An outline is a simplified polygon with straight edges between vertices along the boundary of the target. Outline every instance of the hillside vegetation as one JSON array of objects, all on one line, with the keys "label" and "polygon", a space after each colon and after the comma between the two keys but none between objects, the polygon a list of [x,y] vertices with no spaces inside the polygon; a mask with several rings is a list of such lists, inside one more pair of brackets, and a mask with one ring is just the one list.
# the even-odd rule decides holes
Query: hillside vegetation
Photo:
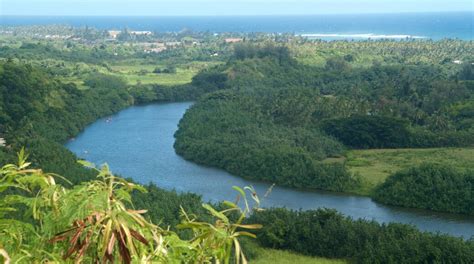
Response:
[{"label": "hillside vegetation", "polygon": [[[274,181],[290,186],[356,192],[365,184],[364,176],[352,176],[351,153],[358,153],[345,143],[338,127],[351,126],[350,117],[363,119],[357,145],[369,139],[367,147],[395,147],[472,146],[472,65],[449,65],[452,56],[473,46],[470,42],[455,41],[456,50],[434,49],[445,64],[434,65],[432,60],[417,65],[406,60],[414,51],[401,55],[406,65],[377,62],[367,64],[329,53],[323,56],[325,63],[314,66],[300,64],[286,48],[267,46],[255,47],[237,46],[236,55],[228,62],[200,72],[188,84],[172,86],[135,84],[122,75],[134,74],[143,64],[145,68],[177,65],[177,71],[191,59],[200,58],[206,62],[214,48],[179,49],[151,56],[139,54],[140,60],[167,60],[166,63],[134,64],[124,62],[137,57],[126,45],[96,47],[70,46],[66,43],[45,44],[36,42],[0,47],[0,138],[5,138],[6,144],[0,147],[0,162],[3,166],[0,175],[0,247],[15,260],[22,258],[26,263],[46,261],[83,260],[87,262],[108,259],[168,258],[177,262],[210,259],[234,259],[236,248],[229,249],[230,229],[222,215],[225,204],[202,206],[202,199],[195,194],[166,191],[152,184],[142,187],[115,177],[105,167],[98,179],[96,170],[84,168],[62,144],[96,119],[109,115],[133,104],[201,99],[186,114],[177,133],[176,150],[188,159],[224,168],[244,177]],[[270,209],[255,213],[245,222],[264,225],[257,233],[257,244],[238,239],[251,261],[273,261],[268,254],[301,261],[315,260],[271,250],[259,256],[251,253],[263,246],[288,250],[302,254],[359,263],[473,263],[473,241],[442,235],[421,232],[412,226],[397,224],[384,224],[347,218],[331,210],[295,212],[284,209]],[[452,208],[461,208],[459,202],[469,205],[472,192],[456,175],[467,175],[463,169],[471,168],[469,147],[452,165],[461,167],[451,176],[465,194],[460,200],[458,192],[446,194]],[[112,204],[125,225],[139,234],[117,228],[114,243],[104,246],[107,241],[103,227],[112,212],[105,205]],[[426,194],[427,185],[436,188],[448,182],[436,173],[425,173],[427,179],[442,179],[430,185],[423,179],[412,194]],[[395,174],[385,187],[388,192],[400,183],[407,186],[419,173]],[[403,129],[410,139],[386,146],[383,138],[398,138],[392,126]],[[402,204],[444,211],[447,203],[440,208],[431,195],[418,204]],[[387,157],[379,161],[399,167],[412,166]],[[439,154],[427,154],[427,158],[443,163],[444,147]],[[30,164],[15,155],[26,146]],[[387,118],[381,127],[371,116]],[[377,42],[369,45],[391,46],[404,44]],[[415,43],[422,51],[435,44]],[[157,250],[161,244],[169,254],[165,256]],[[230,214],[229,223],[238,221],[238,215]],[[372,128],[382,129],[382,135],[372,133]],[[125,53],[113,56],[114,47]],[[387,196],[385,203],[393,203],[393,197]],[[96,67],[105,60],[113,63]],[[328,45],[347,45],[339,41]],[[212,239],[202,241],[204,233]],[[431,53],[419,55],[430,59]],[[117,75],[111,71],[124,71]]]},{"label": "hillside vegetation", "polygon": [[289,211],[285,209],[274,208],[251,215],[250,220],[254,222],[264,223],[262,228],[256,232],[260,244],[267,247],[289,250],[311,256],[321,256],[329,258],[341,258],[357,263],[471,263],[474,259],[474,241],[466,241],[439,234],[433,234],[420,232],[409,226],[395,223],[381,224],[366,220],[353,220],[338,213],[333,210],[325,209],[302,211]]},{"label": "hillside vegetation", "polygon": [[[470,147],[474,144],[473,85],[470,70],[473,66],[467,63],[456,71],[452,71],[451,67],[440,63],[414,64],[385,64],[375,63],[368,67],[357,67],[349,57],[335,57],[327,59],[324,68],[300,64],[284,46],[236,45],[234,56],[228,63],[200,73],[194,79],[192,85],[197,86],[214,87],[219,91],[206,95],[191,108],[180,122],[176,137],[175,148],[178,154],[197,163],[222,168],[232,173],[246,178],[271,182],[285,186],[370,194],[384,178],[375,181],[368,175],[351,173],[351,149]],[[447,208],[429,208],[442,211]]]},{"label": "hillside vegetation", "polygon": [[471,41],[461,41],[449,39],[434,41],[430,40],[424,41],[332,41],[314,41],[302,44],[290,45],[290,49],[294,53],[297,60],[304,64],[324,67],[327,59],[331,57],[343,57],[348,59],[353,64],[363,67],[370,67],[375,62],[383,64],[409,64],[413,65],[432,64],[441,64],[448,67],[451,70],[455,70],[455,65],[451,65],[453,60],[468,61],[473,61],[474,47]]}]

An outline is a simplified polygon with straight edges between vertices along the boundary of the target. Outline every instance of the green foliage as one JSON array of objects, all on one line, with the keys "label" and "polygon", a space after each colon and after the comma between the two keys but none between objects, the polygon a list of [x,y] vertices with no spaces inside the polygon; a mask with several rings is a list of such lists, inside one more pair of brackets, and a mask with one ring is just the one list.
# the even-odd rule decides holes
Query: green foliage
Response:
[{"label": "green foliage", "polygon": [[93,74],[84,80],[84,84],[92,88],[96,88],[115,89],[121,89],[126,88],[127,84],[125,80],[122,78],[115,76],[103,74]]},{"label": "green foliage", "polygon": [[169,65],[171,66],[167,66],[165,69],[164,68],[162,72],[165,73],[173,74],[177,73],[177,71],[176,66],[172,65]]},{"label": "green foliage", "polygon": [[[178,193],[174,191],[166,191],[153,184],[145,185],[147,192],[141,192],[137,191],[131,192],[135,207],[140,208],[147,208],[148,210],[147,215],[153,222],[160,223],[166,226],[170,226],[175,231],[179,230],[174,229],[181,221],[181,207],[190,215],[198,215],[204,218],[207,215],[204,208],[201,206],[202,202],[201,198],[199,195],[191,193]],[[203,220],[209,221],[210,217]]]},{"label": "green foliage", "polygon": [[276,264],[274,263],[283,264],[292,264],[296,263],[301,264],[343,264],[348,262],[342,260],[325,258],[317,257],[311,257],[293,253],[292,252],[276,250],[272,249],[261,249],[258,254],[255,260],[250,261],[250,263],[255,264]]},{"label": "green foliage", "polygon": [[37,67],[9,62],[0,64],[0,110],[5,118],[0,127],[0,134],[3,134],[10,147],[1,149],[0,159],[4,162],[11,162],[17,150],[24,146],[32,153],[31,160],[36,166],[40,165],[47,170],[62,174],[70,181],[76,184],[94,177],[91,173],[81,168],[76,164],[74,155],[65,149],[62,145],[67,139],[79,133],[86,125],[100,117],[111,114],[131,104],[132,99],[126,89],[114,88],[109,89],[99,87],[87,90],[79,90],[72,84],[62,84]]},{"label": "green foliage", "polygon": [[428,162],[442,164],[452,166],[461,169],[467,169],[471,167],[474,162],[474,148],[439,148],[417,149],[408,149],[383,149],[361,150],[351,150],[346,155],[348,159],[343,159],[326,160],[326,162],[344,162],[350,171],[354,173],[358,173],[362,179],[370,184],[371,189],[377,185],[385,181],[388,176],[400,170],[421,165]]},{"label": "green foliage", "polygon": [[335,137],[347,146],[360,149],[375,148],[397,148],[409,146],[410,137],[406,122],[402,120],[389,117],[379,116],[353,116],[348,118],[327,120],[322,123],[322,128],[326,133]]},{"label": "green foliage", "polygon": [[[48,80],[38,71],[27,65],[19,65],[12,63],[6,63],[0,66],[0,94],[2,114],[2,124],[0,128],[7,129],[8,126],[20,122],[23,117],[32,112],[43,113],[47,110],[46,98],[55,87],[55,83]],[[35,90],[31,88],[35,86]]]},{"label": "green foliage", "polygon": [[[303,43],[294,42],[290,44],[290,50],[294,53],[297,60],[305,64],[324,67],[326,60],[333,57],[342,57],[354,67],[369,67],[375,62],[386,65],[402,64],[407,65],[428,65],[441,64],[456,71],[457,65],[453,64],[453,60],[469,61],[473,60],[474,46],[472,41],[464,41],[452,39],[445,39],[436,41],[430,40],[415,41],[411,40],[384,40],[376,41],[372,40],[358,41],[307,41]],[[351,56],[352,60],[347,57]]]},{"label": "green foliage", "polygon": [[[331,71],[343,71],[348,70],[350,66],[345,58],[335,57],[327,59],[325,67],[326,70]],[[351,58],[349,55],[346,59],[351,60]]]},{"label": "green foliage", "polygon": [[[56,178],[57,182],[68,186],[67,181],[75,185],[85,181],[95,180],[95,171],[87,170],[77,164],[75,155],[63,147],[64,141],[80,132],[86,125],[102,116],[111,114],[131,104],[131,96],[127,90],[115,88],[97,88],[85,90],[79,90],[73,85],[61,84],[36,67],[31,67],[10,62],[1,65],[0,77],[11,81],[1,83],[3,88],[1,95],[9,96],[7,101],[0,100],[0,107],[9,104],[17,104],[23,109],[29,109],[35,107],[33,103],[37,101],[45,107],[45,111],[41,112],[34,110],[27,114],[8,107],[8,111],[1,111],[7,116],[8,122],[2,122],[2,126],[5,130],[5,136],[10,147],[0,147],[0,159],[2,164],[14,162],[15,151],[22,146],[26,146],[30,153],[30,160],[34,166],[41,166],[44,170],[54,172],[64,176],[68,181]],[[202,201],[199,196],[192,194],[179,194],[161,189],[153,185],[148,185],[148,193],[132,192],[133,199],[140,208],[146,208],[150,210],[148,217],[154,221],[175,227],[180,221],[180,206],[190,213],[202,216],[205,212],[201,205]],[[175,90],[165,87],[152,87],[152,101],[188,100],[198,96],[192,87],[179,87]],[[61,108],[49,107],[45,104],[48,94],[52,91],[59,91],[62,99],[65,103]],[[17,217],[29,221],[29,217],[21,212],[17,212]],[[135,96],[134,92],[142,88],[131,89],[130,93]],[[140,101],[138,95],[135,101]]]},{"label": "green foliage", "polygon": [[350,189],[357,185],[357,181],[351,177],[341,164],[325,164],[319,161],[327,157],[339,154],[343,149],[341,145],[332,139],[314,130],[297,127],[293,128],[275,124],[269,120],[262,114],[260,105],[251,97],[239,98],[239,94],[227,91],[222,91],[210,95],[194,106],[186,113],[179,125],[179,129],[175,135],[176,139],[175,148],[178,153],[195,162],[222,168],[232,173],[246,178],[267,181],[294,187],[323,189],[340,191]]},{"label": "green foliage", "polygon": [[271,58],[276,60],[280,64],[284,64],[294,62],[290,55],[290,52],[288,48],[284,46],[278,46],[270,44],[265,44],[267,45],[261,47],[250,44],[244,43],[239,43],[234,46],[234,59],[241,60],[257,58]]},{"label": "green foliage", "polygon": [[217,92],[207,94],[191,108],[180,122],[176,137],[175,150],[184,157],[198,163],[222,168],[234,174],[251,179],[268,181],[291,187],[302,187],[342,191],[361,190],[360,182],[346,171],[344,162],[321,162],[344,155],[344,148],[380,148],[470,146],[474,143],[469,108],[473,95],[468,83],[456,81],[457,72],[448,74],[443,65],[409,65],[376,63],[368,68],[349,67],[349,63],[358,56],[331,56],[325,68],[299,64],[291,59],[280,60],[281,54],[290,54],[283,48],[243,43],[235,46],[234,58],[227,63],[201,73],[194,77],[192,86],[203,89],[210,87]]},{"label": "green foliage", "polygon": [[[88,90],[79,90],[72,84],[64,84],[52,79],[48,74],[36,67],[8,62],[0,65],[0,84],[0,99],[4,99],[0,103],[6,122],[2,123],[2,127],[7,133],[7,140],[21,143],[20,145],[26,145],[23,140],[47,138],[58,142],[62,142],[81,131],[86,125],[99,117],[113,113],[129,105],[132,100],[126,89],[118,87],[112,89],[101,87]],[[15,131],[15,133],[8,132]]]},{"label": "green foliage", "polygon": [[471,127],[469,129],[456,131],[447,131],[435,132],[418,128],[412,129],[410,134],[411,147],[422,147],[424,148],[429,147],[458,147],[467,146],[465,147],[473,146],[474,142],[474,134]]},{"label": "green foliage", "polygon": [[360,220],[353,220],[329,209],[321,209],[314,211],[291,211],[284,209],[270,209],[252,215],[248,220],[264,224],[263,228],[257,232],[258,242],[266,247],[289,250],[307,255],[335,258],[343,258],[358,263],[470,263],[474,261],[474,241],[465,241],[460,238],[454,238],[439,234],[423,233],[412,227],[407,225],[393,223],[387,224],[379,224],[374,221]]},{"label": "green foliage", "polygon": [[206,92],[210,92],[218,90],[223,89],[226,87],[227,75],[222,73],[218,73],[210,71],[204,71],[197,75],[198,76],[193,77],[193,85],[202,89]]},{"label": "green foliage", "polygon": [[[65,140],[77,134],[84,126],[102,116],[111,114],[133,103],[185,100],[195,100],[206,93],[214,92],[195,105],[180,124],[176,145],[177,151],[187,158],[206,164],[220,167],[247,178],[267,180],[290,186],[318,188],[333,190],[348,190],[358,185],[341,164],[327,164],[321,160],[343,154],[344,146],[318,129],[327,119],[340,119],[367,115],[407,121],[411,136],[410,146],[465,146],[474,144],[472,105],[473,86],[469,76],[469,63],[459,67],[450,64],[453,58],[469,61],[471,42],[445,40],[438,42],[329,42],[308,44],[314,49],[319,64],[315,67],[295,63],[287,49],[279,46],[249,46],[235,47],[235,55],[229,63],[204,71],[195,77],[192,84],[169,87],[154,85],[139,85],[126,89],[127,83],[115,77],[118,65],[130,66],[128,59],[133,58],[138,71],[144,69],[151,73],[158,60],[170,65],[181,65],[191,60],[208,61],[217,50],[225,59],[232,48],[226,45],[191,48],[182,47],[155,54],[134,53],[132,45],[104,45],[90,47],[77,43],[26,43],[16,48],[4,46],[0,48],[0,56],[31,62],[34,66],[9,60],[0,64],[0,137],[5,137],[9,146],[0,148],[0,164],[13,162],[15,150],[25,145],[32,153],[30,159],[33,165],[66,176],[61,179],[34,169],[28,173],[36,175],[31,180],[20,176],[22,191],[5,190],[0,200],[0,260],[10,255],[15,261],[22,253],[25,261],[41,260],[60,261],[68,248],[65,240],[51,245],[48,239],[70,228],[75,230],[62,234],[67,241],[86,223],[87,228],[78,233],[85,242],[91,229],[95,239],[107,240],[97,229],[105,217],[97,218],[89,208],[104,212],[102,205],[113,201],[96,191],[105,189],[107,180],[96,180],[94,170],[86,170],[76,164],[74,155],[62,147]],[[444,236],[424,234],[406,226],[386,225],[345,219],[337,214],[317,213],[312,219],[309,213],[283,213],[275,218],[265,216],[260,223],[271,224],[261,232],[267,236],[261,244],[286,248],[305,253],[352,259],[361,262],[473,262],[471,243]],[[149,208],[148,213],[116,211],[132,229],[141,233],[130,239],[138,254],[147,255],[156,246],[166,244],[170,257],[182,258],[228,256],[228,246],[218,247],[235,239],[233,227],[208,207],[202,208],[200,196],[165,191],[153,185],[146,186],[146,193],[116,185],[116,204],[129,206],[130,194],[136,208]],[[81,83],[84,76],[90,76],[88,84],[94,89],[79,90],[74,84],[62,84],[54,76]],[[299,45],[290,51],[301,61],[313,60],[312,54],[304,53],[308,45]],[[71,217],[65,222],[44,222],[56,210],[61,210],[63,219],[75,213],[78,218]],[[181,206],[187,214],[190,230],[176,230],[180,220]],[[87,29],[78,33],[83,39],[95,39],[102,33]],[[454,180],[442,178],[436,185],[461,184],[460,178],[452,176]],[[158,234],[170,240],[161,241],[138,223],[143,221]],[[73,212],[79,197],[90,206],[79,212]],[[177,233],[166,231],[150,223],[161,223]],[[86,251],[96,260],[98,255],[90,252],[101,247],[90,246]],[[214,250],[200,251],[204,246],[219,246]],[[19,167],[9,166],[4,171],[16,171]],[[59,185],[69,186],[68,181],[73,183],[72,191]],[[189,240],[196,235],[210,239]],[[422,198],[430,205],[441,203]],[[152,73],[132,78],[146,79]],[[143,66],[144,61],[153,66],[149,69]],[[75,258],[82,254],[74,248]],[[173,83],[180,77],[172,74]],[[142,236],[150,245],[140,242]],[[5,200],[3,195],[15,195]],[[465,185],[459,189],[469,192]],[[457,208],[456,200],[449,202]],[[46,183],[53,178],[56,184]],[[192,240],[194,249],[188,248]],[[129,214],[139,219],[129,219]]]},{"label": "green foliage", "polygon": [[426,163],[419,166],[397,172],[387,178],[387,180],[377,188],[373,197],[378,201],[388,204],[407,207],[421,208],[455,213],[474,214],[474,173],[471,169],[465,170],[460,170],[451,166]]},{"label": "green foliage", "polygon": [[460,72],[459,73],[458,78],[461,80],[474,80],[474,64],[471,62],[468,62],[464,63],[462,68]]},{"label": "green foliage", "polygon": [[[227,208],[220,211],[205,203],[202,207],[216,219],[214,224],[197,221],[196,217],[189,215],[181,208],[183,216],[182,221],[178,228],[192,230],[193,236],[189,239],[181,239],[178,234],[153,224],[143,216],[148,211],[127,209],[132,205],[132,190],[147,191],[143,187],[126,181],[113,175],[106,165],[99,169],[97,179],[74,186],[73,189],[67,189],[56,183],[55,179],[61,176],[46,173],[38,169],[31,169],[23,149],[18,155],[18,165],[9,164],[0,168],[0,192],[15,190],[14,194],[6,194],[0,205],[0,254],[4,260],[35,262],[56,262],[61,260],[72,260],[76,262],[94,262],[111,263],[119,261],[125,263],[139,262],[182,263],[230,262],[232,253],[235,257],[235,263],[248,263],[238,240],[242,236],[256,237],[245,229],[260,229],[261,225],[251,225],[242,223],[251,209],[247,207],[241,209],[237,204],[226,202]],[[14,211],[17,204],[26,205],[26,212],[32,216],[33,222],[29,224],[11,217],[3,212]],[[241,197],[247,205],[245,192],[238,188]],[[237,215],[237,221],[233,221],[229,215]]]}]

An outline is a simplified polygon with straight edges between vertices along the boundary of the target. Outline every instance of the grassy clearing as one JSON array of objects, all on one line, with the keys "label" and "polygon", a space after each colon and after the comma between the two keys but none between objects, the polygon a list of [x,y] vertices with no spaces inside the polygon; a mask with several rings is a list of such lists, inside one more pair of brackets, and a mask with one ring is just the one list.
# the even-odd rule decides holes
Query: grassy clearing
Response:
[{"label": "grassy clearing", "polygon": [[[81,89],[86,89],[83,80],[90,74],[95,72],[113,75],[121,77],[125,79],[129,85],[146,84],[153,84],[170,86],[190,83],[196,74],[203,69],[215,66],[221,62],[192,62],[184,64],[176,65],[176,73],[152,73],[156,68],[165,69],[168,65],[154,64],[141,64],[136,61],[122,61],[114,65],[109,66],[109,68],[92,64],[86,64],[84,63],[80,65],[80,73],[73,76],[64,76],[58,77],[65,82],[73,82]],[[67,65],[71,71],[77,71],[73,66]]]},{"label": "grassy clearing", "polygon": [[474,169],[474,148],[440,148],[418,149],[382,149],[360,150],[352,150],[347,153],[346,157],[332,158],[328,158],[322,162],[331,163],[337,162],[342,164],[344,161],[348,169],[352,172],[359,175],[363,183],[361,188],[353,192],[363,195],[369,195],[374,188],[379,184],[383,183],[389,175],[403,169],[419,165],[426,162],[451,165],[460,169]]},{"label": "grassy clearing", "polygon": [[196,74],[203,69],[216,65],[216,62],[194,62],[176,66],[176,73],[161,73],[157,74],[152,72],[156,68],[166,69],[167,65],[147,64],[123,64],[111,66],[111,68],[114,74],[125,78],[130,85],[134,85],[139,83],[144,84],[174,85],[190,83]]},{"label": "grassy clearing", "polygon": [[127,64],[122,64],[109,66],[112,70],[121,74],[129,74],[143,70],[145,70],[151,72],[157,67],[163,68],[165,67],[164,65],[146,64],[145,65],[139,64]]},{"label": "grassy clearing", "polygon": [[141,74],[132,73],[126,74],[118,74],[125,78],[130,85],[140,84],[149,84],[172,85],[176,85],[189,83],[192,81],[192,77],[198,73],[198,71],[184,69],[178,68],[176,73],[171,74],[165,73],[161,73],[157,74],[150,72],[151,73]]},{"label": "grassy clearing", "polygon": [[368,190],[383,182],[391,174],[399,170],[420,164],[426,162],[449,164],[462,169],[473,168],[474,160],[474,148],[433,148],[429,149],[394,149],[352,150],[347,155],[346,164],[350,171],[359,174],[368,185]]},{"label": "grassy clearing", "polygon": [[295,263],[302,264],[342,264],[347,262],[343,260],[336,260],[316,257],[312,257],[304,256],[293,253],[286,251],[277,250],[269,249],[262,249],[259,254],[258,258],[248,262],[254,264],[297,264]]},{"label": "grassy clearing", "polygon": [[[184,84],[191,82],[193,77],[198,73],[198,71],[188,70],[178,68],[176,73],[172,74],[165,73],[155,74],[150,72],[145,74],[131,73],[122,73],[116,72],[112,73],[108,72],[101,72],[105,74],[109,74],[121,77],[125,79],[129,85],[145,84],[149,84],[168,85],[168,86]],[[83,78],[79,77],[60,77],[61,81],[75,83],[79,89],[84,89],[88,88],[84,83]]]}]

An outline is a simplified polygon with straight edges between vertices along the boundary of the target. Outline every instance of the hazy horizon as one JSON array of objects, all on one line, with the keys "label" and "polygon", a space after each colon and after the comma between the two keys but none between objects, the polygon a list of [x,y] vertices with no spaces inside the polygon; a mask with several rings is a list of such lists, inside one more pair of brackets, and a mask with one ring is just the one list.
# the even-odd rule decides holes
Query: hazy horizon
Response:
[{"label": "hazy horizon", "polygon": [[448,2],[441,0],[420,0],[416,1],[402,0],[395,2],[387,0],[366,0],[362,1],[338,0],[301,0],[297,1],[285,0],[270,1],[266,0],[234,0],[230,1],[218,0],[138,0],[134,1],[126,0],[73,0],[64,5],[64,1],[58,0],[45,0],[40,2],[33,0],[1,0],[0,5],[0,15],[5,16],[235,16],[276,15],[327,15],[360,14],[409,13],[461,12],[474,12],[474,3],[469,0],[457,0]]},{"label": "hazy horizon", "polygon": [[409,14],[432,14],[441,13],[439,14],[448,13],[474,13],[474,10],[470,10],[466,11],[418,11],[396,12],[388,12],[358,13],[325,13],[303,14],[262,14],[234,15],[230,14],[214,15],[190,15],[185,14],[181,15],[165,15],[127,15],[123,14],[113,15],[74,15],[70,14],[60,15],[53,15],[41,14],[37,15],[33,14],[0,14],[0,17],[66,17],[144,17],[148,17],[152,18],[157,17],[258,17],[262,16],[275,17],[281,16],[282,17],[289,16],[287,17],[298,16],[325,16],[360,15],[381,15],[388,14],[386,15]]}]

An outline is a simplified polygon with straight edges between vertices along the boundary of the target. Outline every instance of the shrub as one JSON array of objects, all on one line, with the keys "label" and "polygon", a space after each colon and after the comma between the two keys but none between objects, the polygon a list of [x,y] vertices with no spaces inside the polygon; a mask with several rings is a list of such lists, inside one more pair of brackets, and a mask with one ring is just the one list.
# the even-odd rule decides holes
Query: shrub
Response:
[{"label": "shrub", "polygon": [[474,170],[462,171],[448,165],[432,164],[426,163],[419,166],[397,172],[389,177],[384,183],[377,188],[374,197],[376,200],[386,204],[408,207],[420,208],[446,212],[472,214],[474,215]]},{"label": "shrub", "polygon": [[364,149],[371,148],[394,148],[405,147],[409,144],[410,136],[406,122],[400,119],[384,116],[352,116],[352,117],[337,119],[332,119],[324,121],[321,128],[328,134],[333,136],[346,145],[355,148],[360,148]]},{"label": "shrub", "polygon": [[334,210],[324,209],[305,211],[290,211],[286,209],[279,209],[275,208],[256,213],[251,216],[249,221],[263,223],[263,228],[257,232],[258,241],[262,246],[293,251],[308,255],[347,259],[356,263],[472,263],[474,259],[474,241],[465,241],[460,238],[455,238],[445,235],[420,232],[412,226],[394,223],[386,224],[380,224],[374,221],[362,220],[353,220],[338,213]]}]

